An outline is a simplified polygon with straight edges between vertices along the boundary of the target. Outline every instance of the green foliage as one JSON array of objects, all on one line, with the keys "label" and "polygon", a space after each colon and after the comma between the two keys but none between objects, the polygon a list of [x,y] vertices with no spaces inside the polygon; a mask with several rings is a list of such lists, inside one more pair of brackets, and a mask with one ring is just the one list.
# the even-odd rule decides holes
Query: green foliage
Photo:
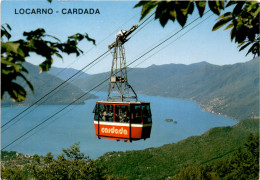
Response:
[{"label": "green foliage", "polygon": [[[34,86],[34,94],[30,93],[27,94],[26,99],[27,100],[17,103],[19,102],[14,102],[9,99],[7,94],[6,93],[1,103],[2,106],[9,106],[26,105],[30,105],[34,103],[45,95],[46,95],[46,92],[50,92],[51,91],[58,86],[63,83],[64,83],[61,90],[61,88],[56,89],[58,90],[59,93],[55,93],[56,91],[50,96],[51,98],[45,99],[41,101],[40,100],[37,104],[51,105],[56,104],[54,105],[61,104],[69,104],[84,93],[81,89],[74,85],[70,83],[65,83],[60,79],[46,72],[39,73],[39,67],[26,62],[24,62],[23,65],[30,73],[27,76],[28,81],[30,81]],[[85,96],[76,102],[75,104],[83,104],[85,100],[89,99],[90,98],[95,98],[95,96],[91,94],[90,94],[86,96]],[[15,82],[19,84],[24,87],[26,91],[29,91],[29,87],[27,86],[26,85],[22,79],[18,78]]]},{"label": "green foliage", "polygon": [[28,165],[29,173],[32,178],[39,179],[72,179],[70,180],[79,179],[106,179],[107,177],[105,174],[105,169],[94,165],[92,160],[91,160],[86,156],[80,152],[79,143],[75,143],[75,144],[66,149],[63,149],[63,153],[56,158],[58,159],[54,159],[52,154],[48,152],[44,159],[39,161],[37,155],[34,156],[36,160],[32,165]]},{"label": "green foliage", "polygon": [[[160,23],[163,27],[167,24],[168,20],[172,20],[174,22],[176,18],[178,22],[181,26],[184,26],[187,20],[189,13],[190,15],[194,12],[194,7],[196,6],[198,10],[201,17],[202,17],[205,9],[206,3],[206,1],[195,1],[197,2],[191,1],[140,1],[139,3],[135,5],[135,9],[137,7],[142,7],[141,17],[140,21],[156,7],[155,15],[155,19],[159,19]],[[224,9],[224,2],[222,1],[208,1],[211,11],[219,15],[222,9]]]},{"label": "green foliage", "polygon": [[32,158],[29,156],[18,153],[14,151],[9,151],[11,152],[5,151],[1,151],[1,179],[14,179],[21,180],[28,179],[28,175],[25,169],[23,169],[23,165],[26,164],[30,163],[32,162]]},{"label": "green foliage", "polygon": [[8,151],[1,151],[1,159],[10,160],[14,158],[16,156],[16,152],[14,151],[6,152]]},{"label": "green foliage", "polygon": [[90,159],[82,153],[80,152],[79,143],[75,143],[75,144],[66,149],[64,149],[62,154],[58,155],[56,159],[54,157],[50,152],[45,155],[47,156],[40,156],[36,154],[32,156],[26,155],[21,154],[14,151],[9,152],[5,151],[1,151],[1,179],[16,179],[20,180],[27,179],[40,179],[38,180],[47,179],[69,179],[73,180],[80,179],[78,180],[89,179],[93,179],[122,180],[127,179],[123,176],[108,175],[112,171],[108,168],[102,165],[98,166]]},{"label": "green foliage", "polygon": [[[131,179],[164,179],[175,176],[177,174],[183,169],[188,168],[188,170],[184,171],[185,179],[210,179],[209,176],[213,179],[221,174],[226,174],[225,171],[229,171],[230,164],[221,163],[235,156],[233,154],[239,146],[243,145],[249,134],[258,132],[259,128],[259,119],[256,120],[245,120],[232,127],[224,127],[214,128],[205,133],[201,136],[190,137],[177,143],[165,145],[161,147],[142,150],[138,151],[116,152],[108,153],[99,158],[96,162],[106,166],[107,167],[113,167],[112,175],[124,175]],[[217,175],[215,171],[211,173],[212,164],[220,167]],[[254,172],[250,166],[250,173]],[[252,161],[252,164],[257,162]]]},{"label": "green foliage", "polygon": [[14,81],[20,76],[26,83],[32,92],[34,92],[33,86],[29,80],[25,77],[24,73],[28,73],[27,69],[25,68],[23,64],[30,55],[30,53],[34,53],[46,59],[39,65],[41,71],[48,71],[51,67],[53,60],[54,56],[62,58],[61,53],[72,54],[76,54],[78,57],[83,51],[77,47],[79,42],[84,39],[90,41],[95,45],[95,40],[89,37],[88,34],[83,35],[78,33],[74,35],[68,37],[68,40],[66,42],[62,42],[57,38],[53,36],[46,34],[45,30],[40,28],[33,31],[28,32],[24,32],[25,39],[22,39],[14,41],[10,41],[11,36],[10,32],[11,28],[8,24],[1,25],[1,82],[2,80],[1,99],[2,99],[5,92],[9,94],[12,100],[17,102],[24,101],[26,98],[27,93],[24,87]]},{"label": "green foliage", "polygon": [[53,157],[55,157],[50,153],[52,152],[50,152],[46,154],[46,157],[44,157],[44,163],[47,164],[52,162],[53,161]]},{"label": "green foliage", "polygon": [[172,179],[177,180],[188,179],[186,180],[201,179],[199,180],[206,179],[253,179],[258,180],[259,178],[259,134],[254,135],[250,134],[247,138],[245,143],[245,147],[239,147],[237,151],[233,153],[232,157],[227,159],[222,160],[218,160],[212,164],[208,164],[200,166],[196,166],[194,167],[190,166],[182,170],[176,175]]},{"label": "green foliage", "polygon": [[33,157],[34,162],[37,162],[39,165],[40,161],[40,158],[38,154],[34,154]]},{"label": "green foliage", "polygon": [[[165,145],[161,147],[142,150],[138,151],[116,152],[110,152],[106,154],[94,161],[89,158],[80,152],[79,143],[76,143],[63,151],[55,160],[50,152],[44,157],[36,155],[29,158],[34,160],[26,162],[27,157],[20,154],[18,157],[16,152],[2,152],[2,178],[9,179],[111,179],[179,179],[196,179],[200,180],[205,179],[259,179],[259,161],[258,157],[259,149],[259,134],[255,134],[259,131],[259,119],[252,119],[243,121],[232,127],[224,127],[214,128],[205,133],[201,136],[191,137],[177,143]],[[23,165],[16,166],[19,157],[25,158]],[[12,162],[15,166],[7,166],[6,160]]]},{"label": "green foliage", "polygon": [[[239,51],[240,51],[251,45],[247,53],[248,54],[259,55],[259,17],[260,9],[258,1],[230,1],[225,5],[224,1],[218,0],[214,1],[196,1],[190,0],[188,1],[141,1],[134,7],[142,7],[141,16],[140,20],[147,16],[152,10],[156,8],[155,13],[155,19],[159,19],[160,23],[163,27],[167,24],[168,20],[175,21],[176,18],[181,27],[185,25],[189,15],[191,15],[194,11],[194,7],[197,7],[201,18],[204,14],[206,3],[208,2],[209,9],[215,14],[219,16],[219,21],[214,25],[213,30],[214,31],[225,25],[229,23],[225,30],[231,28],[231,40],[235,39],[235,43],[238,43]],[[231,6],[235,6],[234,7],[232,12],[227,12],[220,16],[222,10]]]},{"label": "green foliage", "polygon": [[63,149],[63,151],[66,156],[69,160],[77,159],[78,160],[88,159],[88,157],[85,157],[84,153],[80,153],[80,150],[78,144],[79,146],[79,142],[77,143],[73,144],[75,145],[69,146],[71,147],[67,149]]},{"label": "green foliage", "polygon": [[260,14],[259,16],[260,11],[260,7],[258,2],[256,1],[231,1],[225,6],[228,7],[235,6],[232,12],[228,12],[218,17],[218,22],[214,25],[213,30],[214,31],[220,28],[225,25],[227,25],[225,29],[226,30],[231,28],[231,40],[234,41],[239,44],[238,47],[240,47],[239,51],[240,51],[251,45],[247,53],[248,55],[249,53],[260,56],[259,42],[260,44],[259,30]]},{"label": "green foliage", "polygon": [[6,179],[10,180],[8,179],[12,180],[10,179],[17,180],[26,180],[27,178],[23,170],[19,167],[13,168],[8,168],[10,167],[5,168],[1,166],[1,177],[2,179]]},{"label": "green foliage", "polygon": [[9,151],[11,152],[5,151],[1,151],[1,167],[7,167],[11,168],[17,166],[21,167],[23,165],[27,163],[31,163],[33,160],[33,158],[32,157],[28,155],[24,155],[20,153],[18,153],[14,151]]},{"label": "green foliage", "polygon": [[[142,7],[141,17],[140,20],[141,20],[145,17],[155,8],[156,8],[155,15],[155,19],[159,19],[160,23],[163,27],[167,24],[168,20],[175,21],[176,18],[178,22],[181,26],[184,26],[187,20],[188,16],[192,14],[194,10],[194,7],[198,7],[197,8],[201,17],[203,16],[205,9],[206,5],[206,1],[195,1],[189,0],[191,1],[140,1],[137,5],[136,3],[135,8],[138,7]],[[222,10],[224,9],[224,1],[220,1],[216,0],[218,1],[208,1],[209,6],[211,11],[219,16],[221,11]]]}]

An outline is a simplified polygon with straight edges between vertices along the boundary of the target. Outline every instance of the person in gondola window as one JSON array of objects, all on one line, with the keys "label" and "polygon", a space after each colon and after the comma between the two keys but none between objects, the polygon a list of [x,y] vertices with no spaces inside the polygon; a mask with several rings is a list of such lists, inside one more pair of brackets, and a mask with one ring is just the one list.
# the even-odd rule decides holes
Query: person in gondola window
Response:
[{"label": "person in gondola window", "polygon": [[129,122],[128,112],[126,110],[123,115],[123,122]]},{"label": "person in gondola window", "polygon": [[107,118],[107,116],[108,115],[105,109],[102,115],[102,118],[105,122]]},{"label": "person in gondola window", "polygon": [[108,115],[108,120],[112,122],[113,120],[113,114],[111,109],[110,108]]}]

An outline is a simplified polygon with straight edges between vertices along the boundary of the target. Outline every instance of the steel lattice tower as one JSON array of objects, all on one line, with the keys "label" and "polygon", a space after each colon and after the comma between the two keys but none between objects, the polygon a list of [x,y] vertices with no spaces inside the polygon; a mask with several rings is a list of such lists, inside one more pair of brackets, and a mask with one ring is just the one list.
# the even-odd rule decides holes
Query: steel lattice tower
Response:
[{"label": "steel lattice tower", "polygon": [[125,99],[133,99],[137,101],[137,95],[131,86],[128,82],[127,77],[127,71],[125,54],[125,50],[123,44],[127,41],[128,41],[127,37],[139,26],[135,25],[131,29],[127,31],[121,30],[116,36],[116,41],[107,47],[111,50],[112,48],[113,50],[112,54],[113,56],[112,65],[109,84],[108,94],[107,99],[110,100],[116,100],[125,101]]}]

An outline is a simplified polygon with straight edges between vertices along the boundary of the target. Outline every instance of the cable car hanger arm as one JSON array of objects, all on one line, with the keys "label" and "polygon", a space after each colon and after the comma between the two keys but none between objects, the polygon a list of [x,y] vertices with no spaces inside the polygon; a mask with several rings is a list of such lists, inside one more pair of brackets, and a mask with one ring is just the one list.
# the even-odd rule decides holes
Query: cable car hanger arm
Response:
[{"label": "cable car hanger arm", "polygon": [[123,30],[121,30],[116,36],[116,41],[112,43],[112,44],[108,46],[108,49],[111,50],[111,49],[119,44],[121,44],[121,45],[128,41],[130,38],[127,39],[128,36],[134,31],[138,28],[138,25],[132,25],[134,26],[127,31]]}]

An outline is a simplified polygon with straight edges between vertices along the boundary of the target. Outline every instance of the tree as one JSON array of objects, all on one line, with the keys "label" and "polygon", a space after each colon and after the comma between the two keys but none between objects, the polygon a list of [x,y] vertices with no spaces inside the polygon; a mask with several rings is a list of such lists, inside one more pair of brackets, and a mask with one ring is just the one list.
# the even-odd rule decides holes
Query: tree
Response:
[{"label": "tree", "polygon": [[1,178],[6,179],[24,180],[26,180],[27,179],[25,174],[23,170],[19,167],[14,168],[6,167],[6,168],[1,166]]},{"label": "tree", "polygon": [[[227,2],[219,0],[213,1],[196,1],[191,0],[187,1],[141,1],[135,5],[135,8],[142,7],[141,16],[140,20],[147,16],[156,7],[155,14],[155,19],[159,19],[161,25],[164,27],[170,19],[173,23],[176,18],[178,22],[181,26],[185,25],[189,15],[191,15],[194,11],[194,7],[197,7],[201,18],[203,16],[206,6],[207,2],[209,7],[211,11],[219,16],[218,21],[214,26],[212,30],[214,31],[220,28],[225,25],[228,25],[224,30],[231,29],[230,36],[232,41],[234,40],[238,45],[240,51],[244,50],[246,47],[250,47],[246,55],[251,54],[259,56],[260,52],[259,46],[260,40],[259,33],[260,9],[258,1],[236,1],[236,0]],[[227,12],[220,16],[222,10],[228,7],[233,7],[233,12]]]},{"label": "tree", "polygon": [[95,40],[89,37],[87,33],[83,34],[78,33],[68,37],[67,42],[62,42],[54,36],[46,34],[45,30],[40,28],[29,32],[24,32],[25,39],[21,39],[13,41],[10,41],[11,36],[10,32],[11,28],[7,23],[1,26],[1,87],[1,99],[3,99],[4,94],[7,92],[10,96],[12,100],[17,102],[24,101],[26,98],[27,93],[25,89],[25,85],[18,84],[16,81],[17,78],[22,78],[26,83],[29,87],[32,92],[34,92],[34,88],[30,81],[27,80],[25,73],[28,73],[27,69],[23,66],[23,62],[25,62],[27,57],[29,57],[33,52],[37,55],[41,56],[45,59],[39,66],[41,71],[47,71],[50,69],[53,62],[54,56],[62,58],[62,53],[71,54],[76,54],[77,57],[84,52],[77,47],[78,43],[84,39],[91,41],[95,46]]},{"label": "tree", "polygon": [[36,161],[31,165],[28,166],[30,174],[33,178],[38,179],[72,179],[70,180],[79,179],[106,179],[111,176],[106,175],[107,170],[103,167],[97,167],[89,157],[80,152],[79,143],[75,143],[75,144],[66,149],[63,149],[63,153],[58,156],[57,159],[54,159],[52,154],[48,153],[44,158],[43,156],[43,161]]},{"label": "tree", "polygon": [[230,167],[233,169],[230,173],[229,177],[233,177],[235,179],[259,179],[259,134],[254,135],[250,134],[247,138],[245,144],[245,148],[240,147],[234,154],[230,162]]},{"label": "tree", "polygon": [[230,158],[221,159],[209,164],[197,166],[190,166],[182,170],[172,178],[177,180],[186,179],[250,179],[255,180],[259,179],[259,134],[250,134],[247,138],[244,146],[240,147],[234,152]]}]

